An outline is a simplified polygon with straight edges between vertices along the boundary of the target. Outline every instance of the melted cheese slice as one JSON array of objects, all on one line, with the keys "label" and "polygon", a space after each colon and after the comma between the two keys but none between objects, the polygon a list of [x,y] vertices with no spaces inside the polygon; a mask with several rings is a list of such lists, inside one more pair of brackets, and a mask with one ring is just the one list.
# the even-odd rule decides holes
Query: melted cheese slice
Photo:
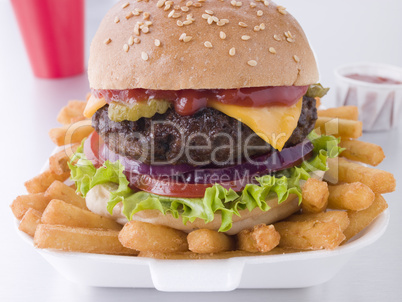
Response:
[{"label": "melted cheese slice", "polygon": [[297,126],[301,114],[302,104],[302,98],[294,105],[289,107],[285,106],[253,107],[245,107],[233,105],[223,104],[219,102],[209,102],[208,106],[220,111],[229,116],[245,124],[253,130],[256,134],[273,147],[278,150],[281,151]]},{"label": "melted cheese slice", "polygon": [[87,102],[86,108],[84,110],[83,114],[86,118],[90,119],[96,111],[106,105],[106,102],[104,98],[99,99],[92,95],[91,95]]},{"label": "melted cheese slice", "polygon": [[[208,102],[208,106],[213,108],[245,124],[253,130],[256,134],[273,147],[278,150],[281,151],[297,126],[301,114],[302,106],[302,97],[295,105],[289,106],[249,107],[245,107],[233,105],[223,104],[219,102]],[[91,96],[84,111],[84,116],[90,119],[95,112],[106,104],[106,102],[103,98],[101,99]]]}]

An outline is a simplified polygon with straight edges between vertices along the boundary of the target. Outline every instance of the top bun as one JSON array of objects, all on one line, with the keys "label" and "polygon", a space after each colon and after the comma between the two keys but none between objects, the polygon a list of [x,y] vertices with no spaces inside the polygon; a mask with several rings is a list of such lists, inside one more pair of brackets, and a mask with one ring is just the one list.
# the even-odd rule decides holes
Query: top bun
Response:
[{"label": "top bun", "polygon": [[158,90],[205,89],[224,89],[271,86],[302,86],[318,82],[318,72],[315,58],[304,33],[298,22],[283,8],[270,1],[229,1],[208,0],[172,1],[157,0],[138,1],[121,1],[110,10],[103,20],[91,44],[89,64],[89,81],[92,89],[130,89],[141,88]]}]

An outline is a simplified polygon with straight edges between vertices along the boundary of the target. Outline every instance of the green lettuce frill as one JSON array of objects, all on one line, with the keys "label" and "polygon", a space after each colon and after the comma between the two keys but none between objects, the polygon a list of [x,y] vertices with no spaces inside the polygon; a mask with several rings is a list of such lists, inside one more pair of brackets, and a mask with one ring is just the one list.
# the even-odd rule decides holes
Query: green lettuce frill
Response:
[{"label": "green lettuce frill", "polygon": [[203,198],[177,198],[161,196],[141,191],[135,192],[128,187],[129,183],[123,172],[124,168],[118,161],[113,163],[108,160],[96,170],[91,161],[87,159],[83,151],[83,146],[79,147],[69,164],[71,171],[71,179],[76,182],[77,190],[85,196],[91,188],[97,185],[109,183],[115,183],[119,188],[111,193],[107,209],[111,214],[114,207],[121,201],[123,205],[123,213],[129,221],[133,215],[144,210],[158,210],[164,214],[170,213],[176,218],[181,217],[184,224],[192,222],[198,218],[204,220],[205,223],[211,222],[214,218],[215,213],[221,213],[222,223],[219,231],[223,232],[227,231],[232,227],[233,215],[240,216],[239,212],[246,209],[251,211],[257,207],[263,211],[267,211],[271,208],[266,204],[268,199],[277,198],[279,203],[284,202],[291,193],[298,196],[300,203],[302,199],[300,181],[310,178],[309,172],[327,170],[327,157],[338,157],[340,152],[339,139],[332,136],[320,136],[312,132],[308,137],[314,145],[314,154],[312,158],[298,166],[280,172],[273,176],[267,175],[255,178],[259,184],[248,184],[242,192],[237,193],[232,190],[228,190],[217,184],[207,189]]}]

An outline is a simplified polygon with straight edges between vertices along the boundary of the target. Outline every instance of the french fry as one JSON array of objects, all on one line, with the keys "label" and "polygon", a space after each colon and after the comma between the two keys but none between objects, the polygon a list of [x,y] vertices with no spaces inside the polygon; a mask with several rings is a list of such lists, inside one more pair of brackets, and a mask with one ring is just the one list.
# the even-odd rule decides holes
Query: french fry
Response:
[{"label": "french fry", "polygon": [[393,192],[396,186],[396,182],[394,177],[391,173],[377,169],[363,166],[357,163],[351,162],[343,158],[330,158],[328,161],[329,169],[326,173],[325,178],[332,183],[336,184],[338,182],[345,182],[349,183],[360,182],[364,184],[370,188],[374,193],[386,193]]},{"label": "french fry", "polygon": [[329,191],[330,193],[328,201],[328,207],[332,209],[351,210],[356,211],[360,211],[365,209],[369,207],[374,201],[375,195],[371,189],[367,186],[359,182],[353,183],[347,183],[333,186],[329,185]]},{"label": "french fry", "polygon": [[123,246],[140,251],[146,251],[172,253],[188,251],[187,234],[183,232],[166,226],[156,225],[149,223],[137,221],[130,221],[124,226],[119,235],[119,239]]},{"label": "french fry", "polygon": [[77,194],[74,189],[59,181],[54,181],[49,187],[46,191],[45,194],[48,198],[61,200],[68,203],[80,208],[83,209],[87,210],[88,209],[86,205],[85,199]]},{"label": "french fry", "polygon": [[324,212],[311,214],[295,214],[287,218],[286,217],[286,221],[294,221],[292,222],[301,221],[314,221],[327,222],[331,222],[335,223],[340,226],[342,232],[348,227],[350,222],[346,211],[328,211],[328,212]]},{"label": "french fry", "polygon": [[340,106],[342,107],[331,108],[324,110],[319,110],[317,113],[319,118],[320,117],[338,118],[342,119],[351,120],[357,121],[358,119],[359,111],[358,113],[358,108],[355,106]]},{"label": "french fry", "polygon": [[319,117],[316,122],[316,129],[320,130],[321,134],[332,135],[339,137],[346,138],[359,138],[362,134],[362,122],[358,121],[349,120],[336,118],[324,117]]},{"label": "french fry", "polygon": [[83,117],[83,113],[86,106],[86,101],[84,101],[72,100],[68,102],[67,106],[63,107],[59,113],[57,119],[58,122],[64,125],[72,124],[71,123],[75,120],[80,117]]},{"label": "french fry", "polygon": [[233,250],[234,248],[234,239],[226,234],[211,230],[207,229],[201,229],[190,232],[187,237],[188,245],[191,252],[203,254],[208,253],[215,253]]},{"label": "french fry", "polygon": [[79,144],[75,144],[65,148],[57,153],[53,155],[49,158],[49,169],[56,174],[60,175],[62,174],[70,171],[68,164],[70,158],[79,146]]},{"label": "french fry", "polygon": [[41,220],[42,213],[38,211],[31,208],[25,213],[25,214],[20,223],[19,228],[20,231],[24,232],[32,237],[34,237],[35,232],[38,225],[40,224]]},{"label": "french fry", "polygon": [[340,245],[345,238],[340,226],[336,223],[332,222],[323,222],[316,220],[311,220],[307,221],[285,221],[274,224],[275,228],[279,233],[281,237],[279,247],[305,250],[334,249]]},{"label": "french fry", "polygon": [[37,211],[42,213],[50,202],[51,198],[48,197],[43,194],[45,193],[34,193],[36,194],[22,195],[17,197],[10,206],[12,211],[14,215],[17,219],[21,220],[29,209],[31,208]]},{"label": "french fry", "polygon": [[90,135],[94,130],[91,124],[91,120],[85,120],[79,121],[72,124],[57,128],[54,128],[49,131],[49,135],[51,139],[57,146],[61,146],[71,144],[81,143],[82,140]]},{"label": "french fry", "polygon": [[317,109],[321,106],[322,102],[321,103],[321,98],[317,97],[315,97],[316,103],[316,107]]},{"label": "french fry", "polygon": [[325,210],[327,206],[329,193],[328,189],[328,185],[327,183],[314,178],[309,178],[304,185],[302,189],[302,209],[304,213],[317,213],[321,212]]},{"label": "french fry", "polygon": [[170,260],[188,260],[211,259],[226,259],[236,257],[266,256],[271,255],[276,255],[294,253],[304,252],[303,250],[291,249],[286,249],[277,247],[268,252],[262,253],[249,252],[240,250],[223,252],[219,253],[209,254],[199,254],[192,252],[169,253],[155,252],[140,252],[138,256],[141,257]]},{"label": "french fry", "polygon": [[358,161],[369,165],[376,166],[384,160],[385,156],[382,148],[378,145],[361,141],[355,140],[342,140],[339,146],[346,149],[339,155],[351,160]]},{"label": "french fry", "polygon": [[250,230],[243,230],[237,234],[238,244],[238,249],[241,250],[254,253],[259,252],[265,253],[270,251],[274,249],[279,243],[280,239],[280,235],[275,229],[273,225],[259,224],[261,225],[254,226],[254,228]]},{"label": "french fry", "polygon": [[39,224],[36,230],[34,238],[34,244],[37,248],[61,250],[63,251],[89,253],[120,255],[138,255],[137,251],[123,247],[119,241],[118,238],[119,231],[114,230],[96,229],[90,229],[55,225]]},{"label": "french fry", "polygon": [[42,218],[42,223],[45,224],[58,225],[62,225],[74,227],[91,228],[99,228],[115,230],[121,230],[122,226],[112,219],[105,217],[99,215],[91,212],[72,205],[60,200],[53,199],[49,204],[43,213]]},{"label": "french fry", "polygon": [[370,207],[365,210],[361,211],[347,211],[350,220],[350,224],[348,228],[344,232],[346,238],[345,242],[352,238],[372,223],[372,221],[384,211],[388,208],[388,206],[385,200],[381,195],[377,194],[373,203]]},{"label": "french fry", "polygon": [[63,181],[67,180],[70,176],[69,172],[64,173],[60,175],[55,173],[49,169],[29,180],[24,184],[29,194],[30,193],[38,193],[45,192],[50,185],[55,181]]}]

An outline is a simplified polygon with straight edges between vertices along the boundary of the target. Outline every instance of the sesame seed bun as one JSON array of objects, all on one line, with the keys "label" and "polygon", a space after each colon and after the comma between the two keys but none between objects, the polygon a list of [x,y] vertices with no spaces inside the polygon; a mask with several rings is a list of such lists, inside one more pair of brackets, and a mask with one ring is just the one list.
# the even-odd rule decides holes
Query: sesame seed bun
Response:
[{"label": "sesame seed bun", "polygon": [[[201,2],[193,0],[194,4],[184,2],[160,1],[138,2],[122,1],[115,5],[105,16],[91,44],[89,67],[89,78],[91,89],[130,89],[141,88],[159,90],[203,89],[226,89],[248,87],[307,85],[318,82],[318,73],[315,59],[304,32],[296,20],[283,8],[271,2],[227,1],[208,0]],[[145,24],[136,25],[138,21]]]}]

